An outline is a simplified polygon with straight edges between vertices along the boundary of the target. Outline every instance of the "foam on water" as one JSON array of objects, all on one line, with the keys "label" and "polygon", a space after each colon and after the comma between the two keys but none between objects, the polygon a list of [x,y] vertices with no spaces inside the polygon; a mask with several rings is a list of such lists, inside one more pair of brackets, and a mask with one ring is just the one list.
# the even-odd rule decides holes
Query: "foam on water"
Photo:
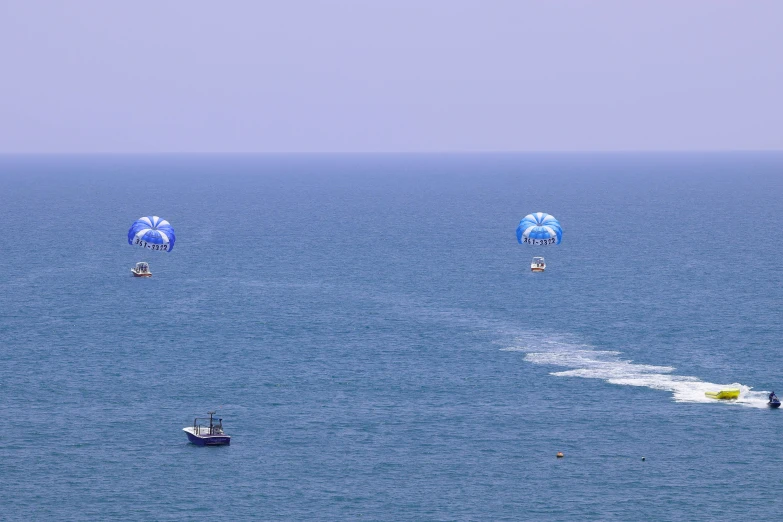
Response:
[{"label": "foam on water", "polygon": [[[616,385],[636,386],[671,392],[676,402],[737,404],[750,407],[766,408],[768,392],[760,391],[753,391],[752,387],[739,383],[718,383],[706,382],[694,376],[674,375],[675,367],[640,364],[622,358],[622,352],[600,350],[588,345],[582,344],[567,336],[532,334],[525,334],[516,337],[513,345],[501,349],[505,351],[517,351],[525,353],[525,360],[535,364],[556,366],[568,369],[561,371],[552,372],[551,375],[559,377],[575,377],[601,379]],[[735,401],[716,401],[705,396],[705,392],[721,390],[727,388],[737,388],[741,390],[739,399]]]}]

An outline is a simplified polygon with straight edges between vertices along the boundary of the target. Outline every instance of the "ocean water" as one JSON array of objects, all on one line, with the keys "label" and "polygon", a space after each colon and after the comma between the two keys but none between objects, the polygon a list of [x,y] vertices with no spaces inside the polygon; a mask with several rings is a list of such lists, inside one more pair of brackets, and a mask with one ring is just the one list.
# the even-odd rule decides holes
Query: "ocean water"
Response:
[{"label": "ocean water", "polygon": [[[766,392],[783,387],[780,357],[783,340],[783,154],[622,154],[398,156],[8,156],[0,158],[0,219],[4,225],[0,287],[0,403],[6,424],[0,435],[2,520],[179,520],[196,517],[277,520],[778,520],[783,471],[779,442],[783,413],[766,408]],[[139,216],[156,214],[167,218],[177,230],[177,245],[169,254],[137,250],[126,243],[127,228]],[[555,214],[565,228],[562,245],[540,249],[516,244],[515,227],[522,216],[535,210]],[[197,415],[218,408],[232,446],[205,449],[188,444],[182,429]],[[736,404],[707,400],[703,392],[728,385],[742,387]],[[153,278],[133,279],[128,269],[138,260],[150,261]],[[540,253],[548,260],[545,274],[530,273],[529,260]]]}]

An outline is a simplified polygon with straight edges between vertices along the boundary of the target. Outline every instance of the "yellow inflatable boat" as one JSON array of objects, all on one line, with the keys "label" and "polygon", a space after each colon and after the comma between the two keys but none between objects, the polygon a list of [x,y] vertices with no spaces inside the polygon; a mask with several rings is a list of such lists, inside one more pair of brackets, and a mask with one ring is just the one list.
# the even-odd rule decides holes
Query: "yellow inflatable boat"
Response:
[{"label": "yellow inflatable boat", "polygon": [[705,396],[710,398],[723,400],[734,399],[738,399],[740,394],[740,389],[725,389],[717,392],[713,392],[711,391],[705,392]]}]

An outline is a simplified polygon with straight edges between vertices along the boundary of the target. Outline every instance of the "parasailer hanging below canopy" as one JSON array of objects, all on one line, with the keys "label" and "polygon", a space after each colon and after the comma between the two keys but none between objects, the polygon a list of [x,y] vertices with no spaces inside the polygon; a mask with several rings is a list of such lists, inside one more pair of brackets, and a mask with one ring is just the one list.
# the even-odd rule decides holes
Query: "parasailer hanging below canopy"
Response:
[{"label": "parasailer hanging below canopy", "polygon": [[[525,216],[520,222],[516,231],[517,239],[520,244],[527,244],[536,246],[553,245],[559,244],[562,239],[562,228],[557,219],[550,215],[542,212],[537,212]],[[531,263],[531,270],[534,272],[543,272],[546,267],[546,263],[543,257],[534,257]]]},{"label": "parasailer hanging below canopy", "polygon": [[173,248],[175,243],[175,233],[173,228],[169,222],[157,216],[149,216],[140,218],[134,222],[128,232],[128,244],[153,250],[170,252]]}]

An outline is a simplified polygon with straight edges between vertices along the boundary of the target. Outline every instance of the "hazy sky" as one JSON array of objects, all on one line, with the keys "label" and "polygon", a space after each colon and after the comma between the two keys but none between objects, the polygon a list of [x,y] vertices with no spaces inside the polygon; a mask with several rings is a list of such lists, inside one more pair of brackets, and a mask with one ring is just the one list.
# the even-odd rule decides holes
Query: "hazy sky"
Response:
[{"label": "hazy sky", "polygon": [[487,151],[747,149],[783,149],[783,0],[525,1],[461,0],[200,1],[0,0],[0,152],[114,152]]}]

